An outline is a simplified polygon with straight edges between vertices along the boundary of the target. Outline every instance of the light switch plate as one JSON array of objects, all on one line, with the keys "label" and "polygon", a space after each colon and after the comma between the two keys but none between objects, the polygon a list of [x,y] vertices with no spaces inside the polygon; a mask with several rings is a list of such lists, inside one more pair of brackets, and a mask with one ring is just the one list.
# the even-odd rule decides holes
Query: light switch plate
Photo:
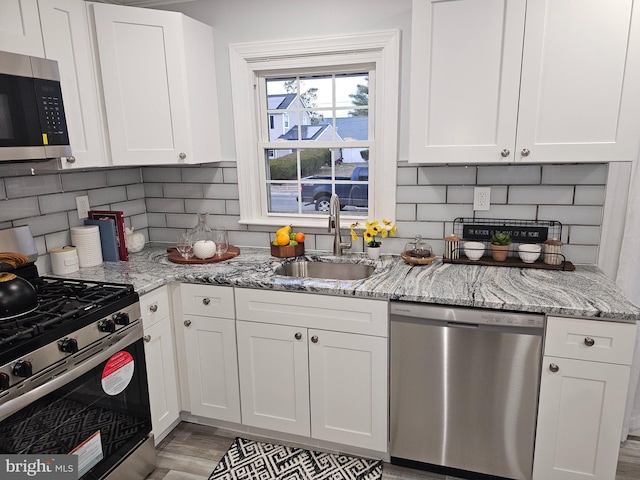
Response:
[{"label": "light switch plate", "polygon": [[78,218],[81,219],[88,218],[88,213],[90,209],[89,201],[88,196],[80,196],[76,197],[76,201],[78,214]]},{"label": "light switch plate", "polygon": [[474,202],[473,211],[488,211],[490,208],[490,195],[491,187],[474,187]]}]

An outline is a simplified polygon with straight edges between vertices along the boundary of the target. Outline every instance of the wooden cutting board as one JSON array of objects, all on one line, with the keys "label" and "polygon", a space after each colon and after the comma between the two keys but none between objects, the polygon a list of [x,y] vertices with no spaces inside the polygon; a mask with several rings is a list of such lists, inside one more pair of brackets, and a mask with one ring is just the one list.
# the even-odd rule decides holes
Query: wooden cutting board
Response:
[{"label": "wooden cutting board", "polygon": [[239,255],[241,250],[237,247],[229,244],[228,250],[225,254],[220,256],[216,255],[210,258],[204,259],[200,259],[193,257],[186,259],[179,253],[175,247],[171,247],[167,249],[169,261],[180,264],[200,264],[215,263],[231,259]]}]

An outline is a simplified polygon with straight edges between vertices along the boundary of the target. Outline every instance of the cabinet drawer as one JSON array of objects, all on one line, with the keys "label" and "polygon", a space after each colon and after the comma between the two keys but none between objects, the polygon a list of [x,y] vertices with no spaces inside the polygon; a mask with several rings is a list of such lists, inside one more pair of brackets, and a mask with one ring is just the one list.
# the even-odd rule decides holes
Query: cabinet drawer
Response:
[{"label": "cabinet drawer", "polygon": [[180,288],[183,314],[187,314],[214,317],[235,319],[235,314],[234,303],[233,288],[229,287],[195,284],[181,284]]},{"label": "cabinet drawer", "polygon": [[141,312],[143,321],[143,327],[145,330],[164,318],[170,316],[169,298],[168,289],[166,286],[162,286],[140,297]]},{"label": "cabinet drawer", "polygon": [[235,289],[237,318],[241,320],[276,324],[371,335],[388,337],[388,303],[383,300],[378,300],[332,296],[292,292],[278,292],[263,290]]},{"label": "cabinet drawer", "polygon": [[548,317],[547,322],[545,346],[545,355],[584,360],[630,365],[632,360],[636,336],[636,323],[619,323],[607,321],[598,321],[575,318]]}]

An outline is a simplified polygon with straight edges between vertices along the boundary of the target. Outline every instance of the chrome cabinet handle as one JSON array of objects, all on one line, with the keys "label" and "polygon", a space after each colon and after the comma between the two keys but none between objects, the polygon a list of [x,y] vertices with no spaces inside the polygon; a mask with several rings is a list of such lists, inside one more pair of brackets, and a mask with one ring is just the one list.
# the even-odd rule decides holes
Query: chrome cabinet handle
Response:
[{"label": "chrome cabinet handle", "polygon": [[76,158],[73,156],[68,156],[70,157],[66,157],[66,162],[70,163],[71,164],[75,163],[76,162]]},{"label": "chrome cabinet handle", "polygon": [[209,305],[211,300],[209,299],[211,298],[204,298],[202,301],[203,304],[205,305]]},{"label": "chrome cabinet handle", "polygon": [[187,327],[189,327],[191,324],[192,323],[191,320],[186,320],[182,323]]},{"label": "chrome cabinet handle", "polygon": [[554,373],[558,372],[559,370],[559,366],[557,364],[551,363],[549,366],[549,370]]},{"label": "chrome cabinet handle", "polygon": [[526,148],[523,148],[521,151],[521,155],[524,157],[528,157],[530,153],[530,150]]},{"label": "chrome cabinet handle", "polygon": [[503,149],[501,152],[501,156],[504,158],[508,157],[510,155],[510,151],[507,149]]},{"label": "chrome cabinet handle", "polygon": [[318,343],[319,339],[318,336],[314,335],[311,339],[312,343]]},{"label": "chrome cabinet handle", "polygon": [[157,312],[158,308],[157,304],[153,304],[149,306],[149,310],[153,313]]},{"label": "chrome cabinet handle", "polygon": [[186,159],[187,156],[186,153],[182,152],[179,155],[179,159],[183,160]]},{"label": "chrome cabinet handle", "polygon": [[149,335],[144,335],[143,338],[144,341],[148,343],[149,342],[151,341],[151,336]]},{"label": "chrome cabinet handle", "polygon": [[595,344],[595,340],[593,338],[589,337],[585,337],[584,342],[584,344],[588,347],[590,347],[594,345]]},{"label": "chrome cabinet handle", "polygon": [[295,339],[297,340],[301,340],[302,336],[303,335],[299,332],[296,332],[295,335]]}]

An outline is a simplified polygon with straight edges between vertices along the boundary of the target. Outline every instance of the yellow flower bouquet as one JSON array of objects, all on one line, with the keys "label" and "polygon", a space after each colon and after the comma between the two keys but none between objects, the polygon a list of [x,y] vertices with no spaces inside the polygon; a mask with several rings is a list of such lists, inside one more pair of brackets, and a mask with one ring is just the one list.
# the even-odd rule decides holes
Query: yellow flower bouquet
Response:
[{"label": "yellow flower bouquet", "polygon": [[392,236],[396,236],[396,223],[383,219],[382,222],[376,220],[368,221],[364,224],[358,222],[351,224],[350,228],[351,238],[354,240],[360,239],[358,232],[363,230],[362,237],[369,247],[375,248],[381,246],[381,239],[385,238],[390,235]]}]

